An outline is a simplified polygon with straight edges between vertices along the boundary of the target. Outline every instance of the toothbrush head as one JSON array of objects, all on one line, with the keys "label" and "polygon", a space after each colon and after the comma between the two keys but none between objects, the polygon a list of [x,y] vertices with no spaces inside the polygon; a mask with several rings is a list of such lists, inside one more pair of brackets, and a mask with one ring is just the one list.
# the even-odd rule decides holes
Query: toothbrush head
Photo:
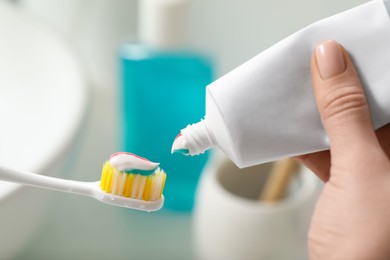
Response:
[{"label": "toothbrush head", "polygon": [[163,206],[164,198],[162,193],[164,188],[166,177],[166,173],[160,168],[158,163],[154,163],[146,159],[130,153],[124,153],[122,152],[113,154],[110,158],[110,160],[105,163],[102,170],[102,174],[99,186],[104,193],[100,200],[106,203],[139,210],[152,211],[158,210]]}]

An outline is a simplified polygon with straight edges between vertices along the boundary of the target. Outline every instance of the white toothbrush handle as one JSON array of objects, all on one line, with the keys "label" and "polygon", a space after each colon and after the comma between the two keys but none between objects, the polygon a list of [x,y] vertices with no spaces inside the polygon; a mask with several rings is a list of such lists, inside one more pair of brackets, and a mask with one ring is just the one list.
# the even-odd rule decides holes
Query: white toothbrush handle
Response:
[{"label": "white toothbrush handle", "polygon": [[29,172],[21,171],[5,167],[0,167],[0,180],[22,184],[32,186],[60,191],[85,195],[89,196],[93,196],[93,187],[92,183],[88,182],[84,182],[68,180],[46,176]]}]

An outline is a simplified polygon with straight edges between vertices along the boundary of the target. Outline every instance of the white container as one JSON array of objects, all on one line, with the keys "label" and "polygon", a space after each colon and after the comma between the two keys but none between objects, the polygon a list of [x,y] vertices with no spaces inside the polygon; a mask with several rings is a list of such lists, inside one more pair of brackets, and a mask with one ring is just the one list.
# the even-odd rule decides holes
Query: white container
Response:
[{"label": "white container", "polygon": [[194,156],[212,147],[219,147],[239,168],[293,156],[329,149],[329,142],[319,116],[312,91],[310,69],[311,59],[315,46],[324,40],[331,39],[336,40],[344,46],[353,58],[365,87],[375,127],[377,128],[389,123],[390,113],[390,91],[388,87],[390,80],[390,20],[386,7],[390,4],[381,0],[375,0],[317,22],[291,35],[248,61],[209,85],[206,90],[206,112],[205,119],[182,130],[181,138],[175,140],[173,151],[182,151]]},{"label": "white container", "polygon": [[320,186],[319,182],[315,175],[304,167],[300,174],[300,178],[295,181],[295,187],[286,198],[274,204],[265,204],[256,199],[266,178],[270,168],[270,163],[242,169],[237,168],[228,158],[219,158],[211,163],[204,173],[200,181],[195,207],[194,218],[195,251],[199,260],[213,260],[217,259],[232,260],[242,259],[249,260],[253,259],[280,260],[302,260],[307,258],[306,249],[308,228]]},{"label": "white container", "polygon": [[[62,171],[65,164],[69,170],[70,152],[77,150],[75,142],[78,137],[87,109],[87,85],[78,63],[72,51],[55,34],[27,15],[21,9],[17,9],[8,2],[0,1],[0,78],[0,116],[1,120],[0,135],[0,165],[12,167],[23,170],[54,176],[69,177],[70,172]],[[52,191],[45,191],[12,183],[0,181],[0,259],[13,259],[33,236],[45,219]]]}]

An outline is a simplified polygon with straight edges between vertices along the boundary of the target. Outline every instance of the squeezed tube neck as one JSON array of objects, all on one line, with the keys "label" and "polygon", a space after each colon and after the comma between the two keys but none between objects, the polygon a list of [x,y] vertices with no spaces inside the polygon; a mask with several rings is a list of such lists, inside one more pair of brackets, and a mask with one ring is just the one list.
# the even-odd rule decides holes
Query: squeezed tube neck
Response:
[{"label": "squeezed tube neck", "polygon": [[184,129],[181,130],[181,133],[184,139],[190,155],[192,156],[204,153],[207,150],[214,146],[215,142],[213,137],[207,125],[207,121],[208,120],[204,119],[199,122],[194,124],[189,125]]}]

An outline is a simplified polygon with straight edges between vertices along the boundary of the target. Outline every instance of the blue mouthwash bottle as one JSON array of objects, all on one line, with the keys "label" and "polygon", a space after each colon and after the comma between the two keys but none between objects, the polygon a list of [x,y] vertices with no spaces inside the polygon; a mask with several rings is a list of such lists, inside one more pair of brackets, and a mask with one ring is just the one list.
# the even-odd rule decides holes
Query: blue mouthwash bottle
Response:
[{"label": "blue mouthwash bottle", "polygon": [[128,44],[121,47],[120,54],[122,73],[122,110],[123,149],[161,163],[162,168],[167,172],[167,181],[164,189],[165,203],[164,207],[176,211],[190,211],[193,206],[197,182],[208,157],[207,153],[195,158],[185,157],[175,154],[171,155],[171,143],[178,131],[182,126],[201,119],[205,112],[205,88],[213,79],[212,65],[209,58],[181,48],[183,38],[185,11],[189,0],[139,0],[138,24],[141,44]]}]

